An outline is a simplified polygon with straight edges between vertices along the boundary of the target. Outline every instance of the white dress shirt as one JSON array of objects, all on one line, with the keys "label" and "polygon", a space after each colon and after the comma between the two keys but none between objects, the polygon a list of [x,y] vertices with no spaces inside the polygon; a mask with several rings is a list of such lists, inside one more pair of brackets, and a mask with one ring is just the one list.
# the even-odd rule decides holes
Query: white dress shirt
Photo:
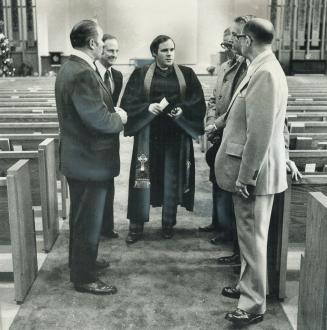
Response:
[{"label": "white dress shirt", "polygon": [[79,50],[75,49],[74,49],[72,53],[74,55],[82,59],[88,63],[92,68],[94,70],[96,70],[96,68],[94,64],[93,60],[90,56],[83,52]]},{"label": "white dress shirt", "polygon": [[104,82],[104,76],[107,70],[109,73],[109,80],[112,93],[114,92],[114,83],[112,75],[111,67],[110,67],[107,69],[101,62],[97,60],[95,63],[95,64],[102,79]]}]

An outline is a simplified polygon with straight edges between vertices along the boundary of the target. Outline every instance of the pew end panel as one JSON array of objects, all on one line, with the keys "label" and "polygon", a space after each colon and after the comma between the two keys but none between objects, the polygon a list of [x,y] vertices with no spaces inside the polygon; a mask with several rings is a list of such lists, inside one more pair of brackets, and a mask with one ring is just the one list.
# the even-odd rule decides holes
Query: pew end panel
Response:
[{"label": "pew end panel", "polygon": [[38,153],[39,155],[39,174],[41,197],[42,221],[43,225],[44,247],[45,252],[49,252],[51,249],[59,234],[59,220],[58,211],[57,188],[56,172],[55,151],[55,140],[52,138],[48,138],[39,145]]},{"label": "pew end panel", "polygon": [[306,221],[306,232],[307,230],[305,249],[305,255],[301,257],[301,262],[298,311],[298,323],[297,325],[299,330],[315,330],[326,329],[327,325],[327,260],[326,256],[327,248],[327,196],[319,192],[310,192],[308,198],[308,209]]},{"label": "pew end panel", "polygon": [[29,167],[29,160],[20,160],[8,169],[7,174],[8,204],[10,231],[10,237],[12,249],[12,254],[15,288],[15,299],[17,303],[22,303],[26,296],[37,275],[38,268],[37,261],[37,255],[35,229],[32,207]]}]

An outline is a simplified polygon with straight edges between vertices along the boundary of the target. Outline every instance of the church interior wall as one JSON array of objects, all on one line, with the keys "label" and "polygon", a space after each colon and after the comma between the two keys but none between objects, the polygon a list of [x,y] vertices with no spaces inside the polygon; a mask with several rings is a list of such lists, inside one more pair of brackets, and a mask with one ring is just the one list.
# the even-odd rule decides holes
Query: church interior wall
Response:
[{"label": "church interior wall", "polygon": [[68,1],[54,0],[37,0],[39,56],[47,57],[50,51],[61,51],[64,56],[68,56],[72,50],[69,39],[69,34],[73,25],[81,19],[90,18],[97,18],[104,31],[117,36],[120,44],[120,52],[117,65],[128,65],[131,58],[150,58],[149,45],[152,39],[159,34],[168,34],[176,41],[176,59],[178,63],[205,67],[209,65],[214,65],[219,58],[217,54],[222,50],[219,45],[222,39],[224,29],[231,23],[234,16],[248,14],[252,14],[262,17],[267,17],[267,0],[168,0],[164,1],[144,0],[93,0],[89,1],[83,0],[72,0]]}]

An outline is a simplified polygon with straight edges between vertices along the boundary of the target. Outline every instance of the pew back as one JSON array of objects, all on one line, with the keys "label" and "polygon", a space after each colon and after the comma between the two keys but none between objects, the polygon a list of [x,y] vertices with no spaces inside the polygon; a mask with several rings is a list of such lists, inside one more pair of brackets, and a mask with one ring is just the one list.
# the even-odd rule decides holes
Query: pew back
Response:
[{"label": "pew back", "polygon": [[[29,160],[20,160],[7,170],[6,185],[2,177],[0,183],[1,199],[3,205],[6,199],[7,205],[7,211],[6,218],[9,224],[10,230],[10,234],[7,240],[11,243],[15,291],[15,300],[20,304],[24,299],[36,277],[38,268],[37,265],[37,257],[34,218],[33,217],[30,185],[29,166]],[[7,199],[4,198],[4,191],[6,191]],[[5,215],[2,210],[2,216]],[[5,220],[2,217],[2,222]]]}]

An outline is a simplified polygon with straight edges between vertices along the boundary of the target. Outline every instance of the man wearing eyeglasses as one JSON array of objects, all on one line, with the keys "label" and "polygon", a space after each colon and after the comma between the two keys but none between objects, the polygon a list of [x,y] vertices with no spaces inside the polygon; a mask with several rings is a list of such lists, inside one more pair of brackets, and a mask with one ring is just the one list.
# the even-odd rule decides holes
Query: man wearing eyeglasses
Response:
[{"label": "man wearing eyeglasses", "polygon": [[207,109],[206,124],[205,130],[209,141],[213,143],[212,147],[207,150],[206,159],[210,168],[210,180],[213,184],[212,194],[213,198],[212,223],[206,227],[199,228],[200,231],[219,231],[218,235],[210,240],[211,243],[217,245],[229,241],[233,241],[234,251],[233,255],[218,258],[218,264],[240,265],[240,259],[232,197],[231,193],[222,189],[217,185],[214,171],[214,163],[216,154],[220,145],[222,134],[223,132],[216,129],[215,121],[221,116],[225,114],[234,92],[239,84],[245,76],[247,69],[247,65],[246,61],[241,55],[241,49],[239,41],[236,37],[237,33],[241,33],[243,26],[254,16],[250,15],[235,18],[232,26],[224,32],[224,39],[221,45],[226,51],[228,60],[221,65],[217,75],[217,81],[212,96],[209,100]]},{"label": "man wearing eyeglasses", "polygon": [[284,136],[284,130],[288,93],[287,81],[284,73],[271,48],[274,35],[274,29],[272,23],[264,19],[255,18],[246,23],[241,33],[235,36],[240,42],[241,52],[250,62],[246,76],[238,86],[227,109],[228,116],[225,122],[215,123],[224,127],[224,132],[221,144],[215,162],[215,171],[218,185],[223,189],[232,193],[241,255],[241,274],[237,288],[230,288],[230,298],[239,298],[237,309],[226,314],[226,319],[239,326],[262,321],[266,308],[267,254],[267,240],[274,195],[287,190],[286,169],[286,154]]}]

